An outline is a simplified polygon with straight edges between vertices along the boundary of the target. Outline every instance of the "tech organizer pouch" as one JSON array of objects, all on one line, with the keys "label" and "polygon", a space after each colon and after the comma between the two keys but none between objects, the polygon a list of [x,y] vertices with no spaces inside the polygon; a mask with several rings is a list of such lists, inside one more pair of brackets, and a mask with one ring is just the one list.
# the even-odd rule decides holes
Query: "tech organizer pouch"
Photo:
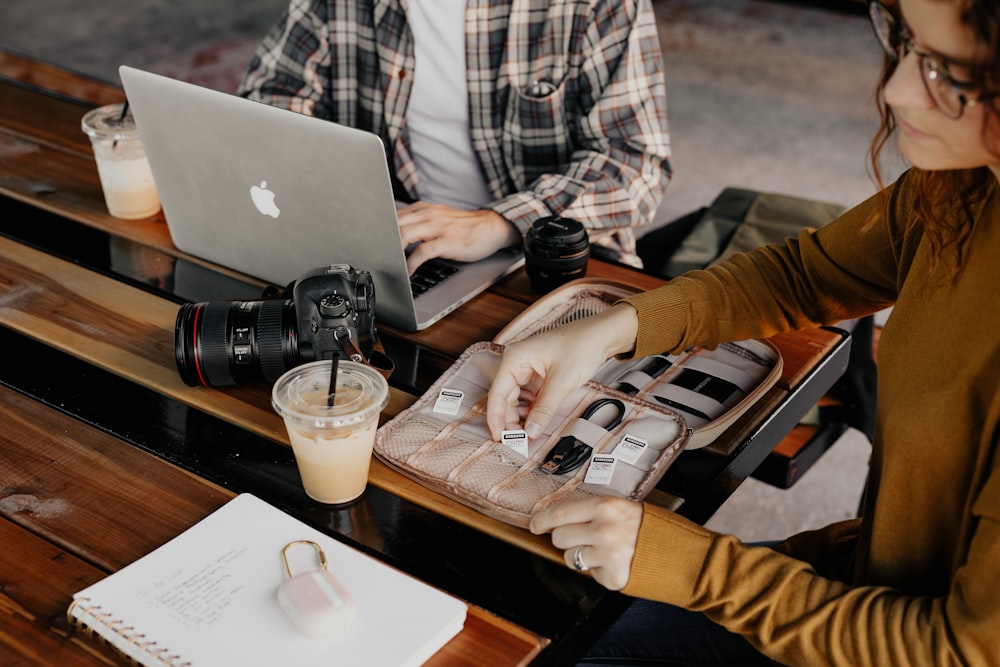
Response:
[{"label": "tech organizer pouch", "polygon": [[491,517],[526,528],[532,515],[551,504],[580,497],[612,494],[639,502],[649,494],[682,450],[708,446],[779,379],[782,365],[780,352],[767,341],[751,340],[724,344],[713,350],[697,347],[676,355],[660,354],[627,361],[612,359],[605,362],[591,380],[570,395],[545,431],[533,440],[513,438],[510,444],[492,440],[485,420],[486,397],[505,344],[602,311],[637,290],[627,285],[587,277],[564,285],[536,302],[504,328],[492,342],[481,342],[469,347],[421,398],[378,430],[374,453],[389,466],[435,490]]}]

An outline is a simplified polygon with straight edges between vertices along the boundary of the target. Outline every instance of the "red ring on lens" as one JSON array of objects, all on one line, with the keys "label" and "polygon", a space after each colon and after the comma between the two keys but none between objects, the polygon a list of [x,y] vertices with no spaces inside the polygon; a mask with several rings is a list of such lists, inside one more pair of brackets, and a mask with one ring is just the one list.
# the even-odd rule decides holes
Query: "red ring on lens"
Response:
[{"label": "red ring on lens", "polygon": [[205,386],[210,386],[205,378],[200,363],[200,355],[198,352],[198,325],[201,313],[205,304],[200,304],[195,307],[195,311],[191,329],[192,355],[194,361],[196,373],[200,382]]}]

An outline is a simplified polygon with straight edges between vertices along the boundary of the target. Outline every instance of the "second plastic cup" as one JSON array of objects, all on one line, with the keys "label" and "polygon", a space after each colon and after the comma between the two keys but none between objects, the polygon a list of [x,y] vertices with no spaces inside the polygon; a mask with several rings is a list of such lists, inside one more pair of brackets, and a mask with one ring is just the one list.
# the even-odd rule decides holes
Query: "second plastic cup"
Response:
[{"label": "second plastic cup", "polygon": [[82,129],[90,138],[108,211],[112,216],[123,219],[138,219],[147,218],[160,211],[160,200],[137,127],[132,116],[128,114],[122,115],[123,104],[113,104],[94,109],[85,114],[81,122]]},{"label": "second plastic cup", "polygon": [[331,362],[318,360],[289,370],[276,381],[272,391],[272,405],[284,420],[305,491],[315,501],[331,504],[347,503],[360,496],[366,487],[379,416],[388,401],[388,385],[384,377],[368,366],[350,361],[340,361],[333,404],[329,405]]}]

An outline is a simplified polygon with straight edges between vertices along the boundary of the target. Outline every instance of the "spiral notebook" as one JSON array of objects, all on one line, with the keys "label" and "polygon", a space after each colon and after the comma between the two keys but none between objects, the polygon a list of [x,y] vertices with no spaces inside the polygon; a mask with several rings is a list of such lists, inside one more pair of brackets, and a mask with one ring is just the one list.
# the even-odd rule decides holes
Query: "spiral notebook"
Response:
[{"label": "spiral notebook", "polygon": [[[184,533],[114,574],[77,593],[67,613],[70,621],[140,665],[197,666],[237,665],[252,666],[336,664],[341,667],[414,666],[425,662],[463,628],[467,610],[466,603],[388,566],[313,529],[252,495],[243,493]],[[357,604],[357,615],[344,630],[320,638],[301,634],[277,603],[276,590],[287,577],[282,556],[283,546],[297,540],[312,540],[324,550],[328,566]]]}]

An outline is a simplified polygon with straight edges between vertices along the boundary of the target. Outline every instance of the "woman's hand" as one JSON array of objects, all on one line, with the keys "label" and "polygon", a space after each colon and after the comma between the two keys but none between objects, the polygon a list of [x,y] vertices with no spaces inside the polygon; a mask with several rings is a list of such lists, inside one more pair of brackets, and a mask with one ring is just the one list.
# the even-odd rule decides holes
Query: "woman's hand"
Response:
[{"label": "woman's hand", "polygon": [[608,357],[634,349],[638,324],[636,310],[628,304],[619,304],[599,314],[559,327],[507,346],[490,390],[487,405],[487,421],[494,439],[499,440],[503,430],[521,428],[523,418],[523,427],[530,439],[537,437],[552,418],[561,402],[574,390],[583,385]]},{"label": "woman's hand", "polygon": [[401,209],[397,214],[403,247],[413,247],[406,261],[410,275],[423,263],[437,257],[467,262],[474,261],[488,257],[501,249],[522,242],[518,229],[492,210],[464,210],[442,205],[418,202]]},{"label": "woman's hand", "polygon": [[564,550],[564,560],[568,566],[590,572],[596,581],[611,590],[620,590],[627,584],[642,517],[642,504],[611,496],[603,496],[553,505],[535,515],[530,524],[530,531],[536,534],[551,533],[552,544],[557,548]]}]

